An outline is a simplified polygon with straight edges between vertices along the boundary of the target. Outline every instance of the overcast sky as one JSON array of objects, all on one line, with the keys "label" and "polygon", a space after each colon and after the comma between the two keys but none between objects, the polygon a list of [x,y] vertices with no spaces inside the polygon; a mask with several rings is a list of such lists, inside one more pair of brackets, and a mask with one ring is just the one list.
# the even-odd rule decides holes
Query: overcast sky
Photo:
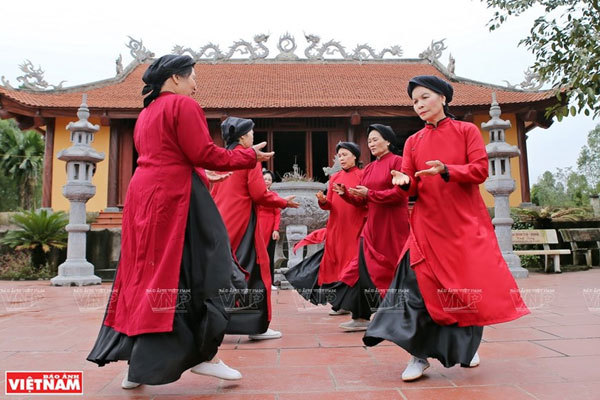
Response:
[{"label": "overcast sky", "polygon": [[[495,32],[489,32],[486,23],[494,13],[478,0],[437,0],[399,1],[380,0],[358,1],[353,0],[251,1],[116,1],[88,2],[70,0],[52,1],[19,1],[9,0],[2,3],[3,18],[0,27],[0,74],[17,87],[16,77],[22,74],[18,66],[27,58],[45,71],[45,80],[54,85],[66,79],[65,87],[109,78],[115,75],[115,60],[121,53],[125,67],[132,59],[127,48],[128,35],[143,40],[144,45],[158,56],[169,53],[175,44],[197,49],[209,42],[217,43],[223,51],[239,38],[251,41],[255,34],[269,33],[270,57],[276,56],[278,38],[287,32],[295,37],[298,48],[296,54],[302,54],[306,45],[303,32],[319,35],[322,42],[332,39],[339,41],[350,51],[358,44],[368,43],[377,50],[394,45],[402,46],[405,58],[416,58],[432,41],[445,38],[446,49],[440,61],[446,65],[450,52],[456,60],[456,75],[503,86],[503,79],[515,84],[523,81],[523,73],[534,60],[525,48],[517,46],[520,39],[526,36],[538,12],[532,12],[514,19]],[[599,122],[588,117],[579,116],[567,118],[546,130],[537,128],[529,133],[528,145],[531,183],[535,183],[543,171],[575,165],[580,149],[586,142],[587,133]]]}]

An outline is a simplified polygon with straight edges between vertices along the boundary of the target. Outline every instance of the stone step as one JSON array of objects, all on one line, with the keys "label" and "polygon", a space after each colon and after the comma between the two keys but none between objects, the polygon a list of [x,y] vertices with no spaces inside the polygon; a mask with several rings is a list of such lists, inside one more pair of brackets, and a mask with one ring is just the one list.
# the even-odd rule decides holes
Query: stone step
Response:
[{"label": "stone step", "polygon": [[104,229],[111,228],[120,228],[122,225],[122,212],[109,212],[101,211],[98,216],[95,222],[91,223],[91,229],[94,230]]}]

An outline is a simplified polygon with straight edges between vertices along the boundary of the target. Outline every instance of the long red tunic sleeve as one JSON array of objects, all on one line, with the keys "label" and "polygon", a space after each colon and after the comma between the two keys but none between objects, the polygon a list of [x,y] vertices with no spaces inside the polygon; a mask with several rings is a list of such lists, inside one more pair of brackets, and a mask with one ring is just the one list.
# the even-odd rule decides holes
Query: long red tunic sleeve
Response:
[{"label": "long red tunic sleeve", "polygon": [[123,212],[121,258],[104,324],[130,336],[144,333],[167,332],[172,330],[187,217],[189,208],[192,173],[195,169],[205,184],[209,184],[203,168],[226,170],[249,168],[257,165],[254,149],[229,151],[215,145],[211,140],[203,110],[192,98],[165,92],[140,113],[134,132],[134,141],[138,154],[137,167],[129,185]]},{"label": "long red tunic sleeve", "polygon": [[[233,256],[237,259],[235,254],[248,227],[252,210],[257,215],[256,206],[262,206],[276,208],[285,208],[288,202],[279,196],[275,192],[267,190],[262,174],[261,164],[257,163],[254,168],[236,171],[226,180],[214,184],[211,190],[211,194],[220,212],[229,235]],[[269,257],[260,226],[257,219],[254,235],[254,241],[256,253],[256,261],[260,268],[262,280],[266,288],[270,288],[272,283],[270,274]],[[269,320],[270,318],[270,290],[266,290],[267,300],[269,307]],[[239,144],[236,149],[243,148]]]},{"label": "long red tunic sleeve", "polygon": [[[418,195],[411,217],[411,238],[409,246],[411,253],[411,264],[415,270],[419,286],[431,317],[439,324],[446,325],[458,323],[459,326],[486,325],[513,320],[529,312],[522,300],[516,284],[502,256],[489,215],[479,191],[479,185],[488,177],[488,158],[480,132],[475,125],[447,118],[434,127],[430,124],[409,138],[405,144],[402,171],[411,177],[410,192]],[[446,182],[440,176],[428,176],[414,177],[415,171],[430,168],[424,162],[438,159],[448,167],[450,181]]]},{"label": "long red tunic sleeve", "polygon": [[[390,170],[399,170],[402,165],[402,157],[389,153],[372,162],[365,167],[363,176],[360,184],[368,188],[367,198],[358,198],[345,193],[343,199],[356,205],[367,204],[367,216],[362,235],[365,260],[370,277],[377,288],[383,294],[389,287],[393,278],[399,259],[409,234],[408,213],[408,198],[406,193],[392,184]],[[357,261],[349,263],[342,273],[342,282],[354,287],[358,279],[358,265]]]},{"label": "long red tunic sleeve", "polygon": [[327,237],[325,241],[323,258],[319,267],[318,285],[340,281],[341,272],[358,254],[359,237],[362,230],[367,211],[365,204],[358,207],[343,200],[333,189],[333,184],[341,183],[348,187],[356,187],[361,181],[364,172],[356,166],[346,171],[342,170],[330,177],[327,194],[326,203],[318,203],[321,208],[330,212],[326,227]]}]

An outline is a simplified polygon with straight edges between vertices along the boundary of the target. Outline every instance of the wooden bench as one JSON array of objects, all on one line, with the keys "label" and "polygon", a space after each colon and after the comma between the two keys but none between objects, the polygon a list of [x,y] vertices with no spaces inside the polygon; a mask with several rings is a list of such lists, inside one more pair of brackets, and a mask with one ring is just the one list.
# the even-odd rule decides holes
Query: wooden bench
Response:
[{"label": "wooden bench", "polygon": [[592,267],[592,250],[600,250],[600,228],[581,228],[579,229],[560,229],[559,231],[563,240],[570,243],[573,256],[573,264],[577,264],[577,255],[584,253],[587,266]]},{"label": "wooden bench", "polygon": [[513,244],[522,245],[542,245],[544,249],[534,250],[515,250],[514,253],[518,255],[543,255],[545,260],[545,272],[549,272],[548,257],[553,255],[554,272],[560,273],[560,255],[571,254],[571,251],[567,249],[551,249],[549,244],[559,244],[556,230],[552,229],[541,229],[539,230],[512,230],[512,238]]}]

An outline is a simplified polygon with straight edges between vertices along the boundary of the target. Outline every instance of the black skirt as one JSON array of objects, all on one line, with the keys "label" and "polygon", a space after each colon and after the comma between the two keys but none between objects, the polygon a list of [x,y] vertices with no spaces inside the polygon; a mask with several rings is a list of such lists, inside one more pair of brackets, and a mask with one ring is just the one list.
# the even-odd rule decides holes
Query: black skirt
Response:
[{"label": "black skirt", "polygon": [[227,298],[223,297],[226,302],[226,310],[230,318],[226,331],[227,334],[257,334],[264,333],[269,328],[268,306],[265,287],[260,266],[256,261],[255,232],[257,225],[257,219],[253,209],[252,211],[246,231],[235,253],[239,264],[249,273],[249,277],[246,281],[239,273],[239,269],[236,265],[232,278],[235,288]]},{"label": "black skirt", "polygon": [[359,245],[359,279],[353,287],[341,282],[337,282],[318,286],[318,277],[320,264],[324,253],[323,249],[308,257],[285,273],[288,282],[297,290],[300,295],[313,304],[318,305],[331,304],[333,311],[343,310],[350,311],[353,319],[368,319],[378,308],[381,298],[369,275],[363,252],[363,241],[361,237]]},{"label": "black skirt", "polygon": [[416,276],[411,266],[408,251],[401,261],[392,283],[368,328],[363,339],[364,345],[373,346],[384,340],[389,340],[400,346],[412,355],[421,358],[436,358],[446,367],[451,367],[457,363],[464,367],[468,366],[479,346],[482,337],[483,327],[476,326],[462,327],[455,325],[446,326],[440,325],[433,321],[427,310],[418,286]]},{"label": "black skirt", "polygon": [[234,266],[227,232],[217,208],[209,192],[198,176],[194,172],[192,179],[190,205],[185,235],[180,272],[178,300],[174,314],[173,331],[163,333],[151,333],[132,336],[127,336],[103,324],[95,344],[87,359],[101,366],[114,361],[129,360],[129,381],[153,385],[170,383],[178,380],[183,372],[199,363],[212,359],[216,354],[224,336],[229,317],[225,309],[224,300],[231,289],[231,272]]}]

